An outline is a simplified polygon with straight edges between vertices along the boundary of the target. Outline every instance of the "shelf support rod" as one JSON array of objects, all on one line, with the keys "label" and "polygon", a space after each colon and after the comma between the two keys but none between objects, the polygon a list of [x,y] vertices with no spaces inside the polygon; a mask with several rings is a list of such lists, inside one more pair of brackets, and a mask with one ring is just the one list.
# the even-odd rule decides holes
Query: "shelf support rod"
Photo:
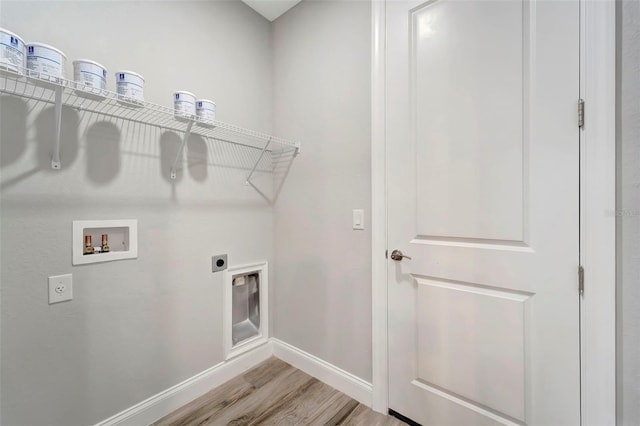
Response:
[{"label": "shelf support rod", "polygon": [[186,131],[179,149],[176,155],[176,159],[174,160],[173,165],[170,172],[170,177],[173,181],[177,178],[176,169],[177,163],[181,156],[185,145],[190,135],[192,127],[194,122],[193,121],[189,121]]},{"label": "shelf support rod", "polygon": [[253,167],[251,171],[247,177],[245,181],[245,185],[249,185],[250,184],[250,180],[258,166],[260,162],[268,148],[272,140],[271,136],[268,141],[263,148],[261,152],[259,157]]},{"label": "shelf support rod", "polygon": [[53,150],[51,164],[52,169],[58,170],[61,169],[60,152],[61,126],[62,104],[63,86],[59,85],[55,87],[55,132],[55,144]]}]

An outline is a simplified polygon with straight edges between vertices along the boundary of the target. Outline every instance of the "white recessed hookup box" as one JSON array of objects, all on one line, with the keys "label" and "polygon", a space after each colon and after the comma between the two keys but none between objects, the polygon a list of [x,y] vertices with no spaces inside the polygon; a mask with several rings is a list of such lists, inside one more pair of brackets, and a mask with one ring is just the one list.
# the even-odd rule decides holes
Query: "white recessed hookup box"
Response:
[{"label": "white recessed hookup box", "polygon": [[[72,261],[73,265],[78,265],[137,258],[138,249],[137,236],[137,220],[133,219],[127,220],[83,220],[73,221]],[[109,252],[102,252],[102,235],[107,235]],[[85,248],[85,242],[88,236],[91,240],[91,246],[94,248],[93,253],[86,253]]]},{"label": "white recessed hookup box", "polygon": [[264,261],[258,263],[240,266],[229,267],[225,272],[223,296],[224,313],[223,320],[223,344],[225,351],[226,359],[230,359],[267,342],[269,337],[268,290],[268,263]]}]

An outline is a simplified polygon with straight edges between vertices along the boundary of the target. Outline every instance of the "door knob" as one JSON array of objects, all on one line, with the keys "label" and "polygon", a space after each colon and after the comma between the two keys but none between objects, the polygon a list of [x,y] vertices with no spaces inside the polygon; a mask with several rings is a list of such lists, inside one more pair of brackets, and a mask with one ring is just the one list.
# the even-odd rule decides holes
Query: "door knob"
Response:
[{"label": "door knob", "polygon": [[404,258],[411,260],[412,258],[403,254],[400,250],[394,249],[391,254],[391,259],[395,261],[400,261]]}]

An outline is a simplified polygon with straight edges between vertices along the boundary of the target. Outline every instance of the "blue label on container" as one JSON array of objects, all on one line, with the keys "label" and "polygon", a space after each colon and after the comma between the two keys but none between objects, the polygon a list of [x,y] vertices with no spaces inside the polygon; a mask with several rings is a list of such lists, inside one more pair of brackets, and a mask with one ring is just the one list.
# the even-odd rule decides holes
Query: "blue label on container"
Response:
[{"label": "blue label on container", "polygon": [[103,78],[106,78],[107,76],[107,71],[105,70],[103,70]]},{"label": "blue label on container", "polygon": [[178,100],[179,100],[179,95],[177,92],[175,95],[175,99]]},{"label": "blue label on container", "polygon": [[19,41],[18,40],[18,39],[12,36],[11,35],[10,41],[12,45],[17,46],[18,46]]},{"label": "blue label on container", "polygon": [[124,73],[120,73],[119,75],[119,79],[122,80],[126,79],[125,78],[125,74]]},{"label": "blue label on container", "polygon": [[28,54],[33,54],[34,52],[34,46],[28,46]]},{"label": "blue label on container", "polygon": [[201,108],[202,106],[202,102],[198,102],[198,107]]}]

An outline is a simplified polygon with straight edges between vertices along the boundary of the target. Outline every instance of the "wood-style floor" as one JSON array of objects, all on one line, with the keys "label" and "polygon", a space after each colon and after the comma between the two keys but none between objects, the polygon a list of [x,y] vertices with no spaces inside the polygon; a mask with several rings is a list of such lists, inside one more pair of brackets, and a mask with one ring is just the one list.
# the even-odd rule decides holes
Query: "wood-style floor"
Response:
[{"label": "wood-style floor", "polygon": [[397,419],[377,413],[340,392],[284,362],[273,357],[245,373],[229,381],[154,423],[161,426],[228,425],[322,425],[407,426]]}]

